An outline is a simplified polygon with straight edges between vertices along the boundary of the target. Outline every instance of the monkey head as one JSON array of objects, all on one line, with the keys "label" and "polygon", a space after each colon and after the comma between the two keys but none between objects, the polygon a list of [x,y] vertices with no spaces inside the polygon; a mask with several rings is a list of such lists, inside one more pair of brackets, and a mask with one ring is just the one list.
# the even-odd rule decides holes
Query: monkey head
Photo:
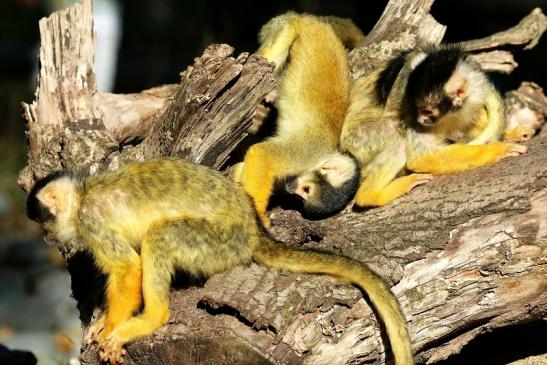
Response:
[{"label": "monkey head", "polygon": [[432,46],[423,48],[423,53],[418,54],[414,67],[409,76],[405,97],[407,103],[410,108],[412,118],[418,126],[429,127],[433,126],[444,116],[449,113],[460,112],[467,102],[472,102],[484,98],[484,92],[488,86],[487,78],[476,63],[469,58],[462,49],[456,46],[442,46],[436,47]]},{"label": "monkey head", "polygon": [[72,173],[65,171],[57,171],[37,181],[31,190],[27,199],[26,206],[27,217],[41,225],[45,233],[44,240],[46,243],[51,244],[55,242],[67,242],[75,236],[75,228],[73,222],[77,197],[76,190],[75,178]]},{"label": "monkey head", "polygon": [[288,177],[285,182],[285,188],[287,192],[297,195],[303,202],[304,210],[304,214],[313,218],[319,218],[334,214],[342,210],[351,200],[354,196],[359,186],[360,172],[357,161],[350,155],[336,152],[326,159],[313,169],[294,176]]}]

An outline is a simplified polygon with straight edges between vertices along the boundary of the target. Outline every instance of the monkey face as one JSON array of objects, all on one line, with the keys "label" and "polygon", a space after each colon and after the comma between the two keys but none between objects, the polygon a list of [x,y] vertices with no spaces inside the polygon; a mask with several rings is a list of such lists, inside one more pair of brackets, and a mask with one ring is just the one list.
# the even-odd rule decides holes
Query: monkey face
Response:
[{"label": "monkey face", "polygon": [[426,127],[434,126],[440,118],[450,111],[453,107],[450,98],[441,93],[434,93],[436,94],[431,94],[421,100],[416,101],[416,120],[419,125]]},{"label": "monkey face", "polygon": [[440,110],[434,105],[430,107],[419,108],[417,111],[417,119],[418,123],[424,126],[431,126],[435,124],[440,115]]},{"label": "monkey face", "polygon": [[285,188],[287,192],[297,195],[303,202],[304,210],[305,215],[311,218],[319,218],[331,215],[338,212],[344,208],[354,196],[358,187],[360,174],[358,166],[355,160],[351,156],[336,153],[321,163],[319,167],[311,171],[305,172],[299,175],[288,177],[285,182]]},{"label": "monkey face", "polygon": [[49,244],[54,243],[59,240],[64,240],[73,235],[73,229],[71,219],[74,213],[70,206],[75,197],[73,175],[67,172],[55,172],[36,182],[29,194],[26,206],[27,216],[41,225],[44,232],[44,241]]}]

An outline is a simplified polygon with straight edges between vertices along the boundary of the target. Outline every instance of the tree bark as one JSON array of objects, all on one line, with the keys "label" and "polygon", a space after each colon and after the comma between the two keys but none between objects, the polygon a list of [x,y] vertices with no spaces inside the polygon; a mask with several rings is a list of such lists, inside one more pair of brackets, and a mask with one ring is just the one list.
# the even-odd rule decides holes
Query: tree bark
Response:
[{"label": "tree bark", "polygon": [[[419,187],[386,207],[360,212],[347,208],[343,213],[321,221],[305,221],[296,210],[272,209],[272,235],[290,244],[340,253],[364,262],[391,283],[407,318],[414,349],[420,362],[435,363],[460,351],[473,338],[505,326],[547,318],[547,130],[528,142],[529,153],[465,173],[437,177],[433,183]],[[168,85],[129,95],[97,93],[93,68],[94,42],[90,0],[85,1],[40,21],[41,40],[39,85],[34,103],[23,105],[29,143],[29,162],[20,174],[20,184],[27,192],[37,178],[59,168],[82,169],[92,172],[115,168],[126,161],[172,155],[220,169],[243,139],[262,100],[275,87],[271,65],[256,55],[231,56],[233,49],[226,45],[212,45],[181,76],[180,84]],[[328,277],[281,273],[254,264],[214,276],[204,283],[179,283],[171,293],[169,322],[152,335],[129,344],[124,364],[347,364],[386,363],[385,338],[367,301],[357,289]],[[428,14],[434,0],[407,2],[392,0],[364,44],[349,53],[354,77],[367,73],[392,53],[424,41],[440,42],[445,29]],[[85,329],[99,313],[102,283],[88,257],[76,247],[59,247],[69,263],[73,290]],[[507,97],[515,112],[529,107],[541,119],[547,111],[544,94],[537,85],[527,84]],[[534,10],[528,38],[521,37],[518,44],[535,44],[545,29],[545,18],[540,10]],[[503,37],[511,38],[509,30],[493,42],[467,42],[469,49],[497,52]],[[90,346],[82,351],[81,364],[99,364],[96,347]],[[486,60],[498,59],[486,53]]]}]

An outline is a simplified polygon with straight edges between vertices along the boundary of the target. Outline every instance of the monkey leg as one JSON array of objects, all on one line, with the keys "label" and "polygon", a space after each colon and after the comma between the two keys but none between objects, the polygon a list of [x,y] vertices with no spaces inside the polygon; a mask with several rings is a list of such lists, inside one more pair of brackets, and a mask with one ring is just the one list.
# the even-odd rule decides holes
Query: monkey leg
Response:
[{"label": "monkey leg", "polygon": [[411,157],[407,164],[407,168],[415,172],[438,174],[446,174],[468,170],[490,164],[507,157],[520,155],[527,151],[527,146],[510,143],[498,142],[495,142],[483,145],[472,145],[454,144],[442,147],[437,150],[423,154]]},{"label": "monkey leg", "polygon": [[253,199],[257,214],[266,228],[270,227],[270,220],[266,213],[268,203],[273,191],[276,171],[280,168],[273,148],[268,148],[269,142],[254,144],[250,147],[245,156],[242,168],[240,174],[241,178],[241,182],[247,192]]},{"label": "monkey leg", "polygon": [[365,178],[358,190],[355,197],[355,204],[360,207],[367,207],[382,206],[386,205],[392,201],[407,193],[415,187],[422,184],[432,181],[433,176],[428,174],[413,174],[397,178],[395,178],[403,167],[404,161],[401,163],[388,162],[370,171]]},{"label": "monkey leg", "polygon": [[147,234],[141,246],[142,278],[142,290],[145,307],[142,314],[131,318],[116,326],[100,343],[100,357],[102,361],[108,361],[112,364],[117,364],[122,362],[122,357],[125,352],[122,347],[127,342],[137,337],[143,336],[153,332],[157,328],[167,321],[168,317],[168,299],[171,276],[171,272],[166,267],[162,260],[168,260],[167,254],[169,253],[158,251],[165,248],[157,241],[153,235]]},{"label": "monkey leg", "polygon": [[232,225],[222,222],[210,222],[204,219],[185,218],[185,219],[165,221],[150,228],[141,245],[141,255],[143,278],[142,284],[144,303],[143,313],[128,320],[115,328],[100,346],[100,357],[102,361],[108,361],[112,364],[121,364],[124,351],[123,346],[128,342],[139,337],[148,335],[167,322],[169,315],[169,292],[172,275],[176,266],[193,275],[208,275],[251,261],[251,248],[249,244],[249,236],[241,223]]},{"label": "monkey leg", "polygon": [[97,340],[101,342],[109,335],[114,328],[130,318],[139,307],[141,302],[141,283],[142,279],[141,262],[140,258],[135,251],[130,250],[127,257],[122,261],[113,263],[108,272],[107,286],[106,293],[106,313],[90,328],[86,337],[87,344]]}]

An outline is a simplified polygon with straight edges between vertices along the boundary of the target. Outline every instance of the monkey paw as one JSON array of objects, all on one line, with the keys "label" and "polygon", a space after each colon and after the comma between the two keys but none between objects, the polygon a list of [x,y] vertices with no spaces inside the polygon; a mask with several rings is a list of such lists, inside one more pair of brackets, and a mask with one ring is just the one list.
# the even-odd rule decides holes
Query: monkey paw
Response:
[{"label": "monkey paw", "polygon": [[85,337],[85,342],[87,345],[91,345],[93,343],[98,342],[99,335],[103,330],[105,326],[106,320],[106,315],[103,314],[93,325],[89,328]]},{"label": "monkey paw", "polygon": [[412,174],[407,176],[411,179],[411,181],[409,185],[409,187],[408,191],[420,185],[428,183],[434,180],[434,176],[430,174]]},{"label": "monkey paw", "polygon": [[528,148],[527,146],[513,143],[506,143],[507,149],[506,147],[506,152],[504,157],[508,157],[517,156],[523,154],[527,152]]},{"label": "monkey paw", "polygon": [[101,342],[100,346],[99,355],[101,362],[108,362],[112,365],[123,364],[123,357],[126,353],[126,351],[123,347],[125,343],[125,341],[114,334],[116,333],[111,333],[105,340]]}]

